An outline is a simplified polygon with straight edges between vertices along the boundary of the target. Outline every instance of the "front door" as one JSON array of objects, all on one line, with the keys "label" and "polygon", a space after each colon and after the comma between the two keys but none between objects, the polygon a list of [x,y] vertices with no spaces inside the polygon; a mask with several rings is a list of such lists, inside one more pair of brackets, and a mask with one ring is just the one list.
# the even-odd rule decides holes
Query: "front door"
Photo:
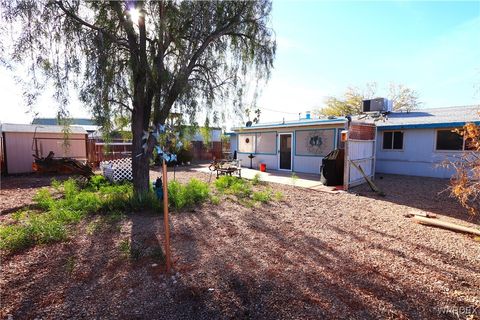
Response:
[{"label": "front door", "polygon": [[282,133],[280,134],[279,135],[279,169],[282,170],[292,170],[292,134],[290,133],[284,134],[286,133]]}]

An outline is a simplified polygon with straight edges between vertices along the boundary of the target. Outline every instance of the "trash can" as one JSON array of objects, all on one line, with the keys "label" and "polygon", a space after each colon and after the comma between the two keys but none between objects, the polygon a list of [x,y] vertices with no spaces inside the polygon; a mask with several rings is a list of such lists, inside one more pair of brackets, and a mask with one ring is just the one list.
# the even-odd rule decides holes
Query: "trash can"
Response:
[{"label": "trash can", "polygon": [[322,159],[322,164],[320,168],[321,180],[322,184],[329,186],[334,186],[343,185],[344,161],[344,149],[336,149],[331,152]]},{"label": "trash can", "polygon": [[266,164],[264,163],[260,163],[260,171],[262,172],[266,172]]}]

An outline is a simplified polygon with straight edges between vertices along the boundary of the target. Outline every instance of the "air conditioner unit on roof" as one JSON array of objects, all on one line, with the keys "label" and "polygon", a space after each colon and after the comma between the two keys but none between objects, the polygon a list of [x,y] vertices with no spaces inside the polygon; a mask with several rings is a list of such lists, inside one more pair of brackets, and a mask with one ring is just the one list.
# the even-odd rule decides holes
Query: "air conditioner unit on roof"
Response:
[{"label": "air conditioner unit on roof", "polygon": [[376,99],[371,99],[363,100],[362,103],[362,110],[364,113],[373,112],[379,112],[384,113],[391,112],[392,110],[392,101],[385,98],[374,98]]}]

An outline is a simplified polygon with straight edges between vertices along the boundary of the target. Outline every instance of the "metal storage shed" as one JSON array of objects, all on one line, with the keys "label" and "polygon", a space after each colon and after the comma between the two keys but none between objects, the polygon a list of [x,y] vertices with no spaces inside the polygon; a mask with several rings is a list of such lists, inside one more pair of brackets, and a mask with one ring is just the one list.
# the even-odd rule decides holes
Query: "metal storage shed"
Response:
[{"label": "metal storage shed", "polygon": [[13,124],[1,124],[0,129],[2,140],[2,146],[1,150],[4,168],[1,171],[10,174],[28,173],[33,171],[32,166],[34,159],[33,154],[37,154],[40,157],[46,157],[50,151],[54,152],[56,157],[68,157],[80,160],[86,160],[87,156],[86,141],[87,137],[87,133],[82,127],[76,126],[69,126],[68,140],[64,138],[63,126],[47,125]]}]

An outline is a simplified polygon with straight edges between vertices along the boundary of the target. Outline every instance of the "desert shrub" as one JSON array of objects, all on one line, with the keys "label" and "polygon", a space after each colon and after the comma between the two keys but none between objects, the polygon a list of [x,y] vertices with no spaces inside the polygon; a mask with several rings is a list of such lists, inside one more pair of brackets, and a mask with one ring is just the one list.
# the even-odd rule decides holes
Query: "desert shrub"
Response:
[{"label": "desert shrub", "polygon": [[240,198],[245,198],[249,197],[252,193],[251,183],[246,180],[231,176],[220,176],[215,182],[215,186],[219,192],[228,194],[232,194]]},{"label": "desert shrub", "polygon": [[104,176],[100,175],[95,175],[91,177],[90,178],[88,184],[89,187],[94,190],[99,190],[101,187],[110,186],[111,184]]},{"label": "desert shrub", "polygon": [[16,252],[22,250],[31,246],[34,241],[30,234],[28,229],[21,225],[7,225],[5,226],[0,226],[0,250],[11,252]]},{"label": "desert shrub", "polygon": [[213,194],[210,198],[211,203],[215,205],[219,205],[221,200],[219,196],[214,195]]},{"label": "desert shrub", "polygon": [[276,201],[282,201],[284,197],[283,193],[279,191],[276,191],[273,196]]},{"label": "desert shrub", "polygon": [[54,201],[51,195],[49,190],[46,188],[42,188],[37,192],[33,198],[34,203],[40,208],[44,210],[48,210],[54,207]]},{"label": "desert shrub", "polygon": [[262,180],[261,182],[261,177],[259,173],[256,173],[253,178],[252,180],[252,184],[254,185],[258,185],[261,184]]},{"label": "desert shrub", "polygon": [[462,130],[457,130],[463,137],[465,141],[465,146],[468,151],[464,152],[462,156],[452,161],[447,161],[446,165],[455,168],[455,173],[451,179],[450,192],[471,215],[476,215],[480,213],[480,182],[480,161],[477,153],[480,152],[480,126],[473,123],[466,124]]},{"label": "desert shrub", "polygon": [[272,190],[270,189],[266,189],[268,190],[262,191],[254,192],[252,196],[253,200],[259,202],[263,203],[267,203],[272,200],[273,194]]},{"label": "desert shrub", "polygon": [[206,201],[209,197],[210,193],[210,189],[208,184],[199,180],[193,178],[186,184],[185,189],[185,193],[187,201],[187,205],[191,205],[199,203]]},{"label": "desert shrub", "polygon": [[207,183],[201,181],[196,179],[191,179],[188,183],[184,185],[176,181],[169,182],[168,187],[168,192],[169,202],[172,207],[176,209],[180,209],[186,206],[190,206],[204,202],[210,197],[210,189]]},{"label": "desert shrub", "polygon": [[183,208],[186,204],[185,188],[182,184],[177,181],[172,181],[168,183],[168,198],[170,205],[177,209]]}]

